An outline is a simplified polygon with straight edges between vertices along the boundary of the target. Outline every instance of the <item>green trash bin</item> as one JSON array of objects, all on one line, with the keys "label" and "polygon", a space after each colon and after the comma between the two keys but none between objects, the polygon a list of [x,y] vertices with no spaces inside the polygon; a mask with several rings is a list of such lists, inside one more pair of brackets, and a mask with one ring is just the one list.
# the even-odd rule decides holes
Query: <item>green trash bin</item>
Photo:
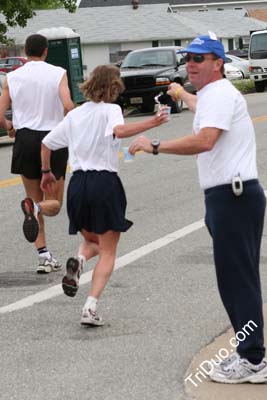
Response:
[{"label": "green trash bin", "polygon": [[83,72],[80,39],[79,35],[78,35],[69,28],[62,27],[58,28],[44,29],[37,32],[47,37],[48,41],[48,54],[46,60],[49,63],[63,68],[67,70],[68,81],[72,99],[76,103],[81,103],[85,101],[83,95],[79,89],[79,84],[83,82]]}]

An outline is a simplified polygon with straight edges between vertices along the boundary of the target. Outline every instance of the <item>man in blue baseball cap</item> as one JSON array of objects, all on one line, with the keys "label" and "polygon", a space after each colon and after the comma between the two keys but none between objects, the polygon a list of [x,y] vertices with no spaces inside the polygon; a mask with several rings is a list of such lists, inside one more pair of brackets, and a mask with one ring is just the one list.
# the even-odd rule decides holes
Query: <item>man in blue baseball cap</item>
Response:
[{"label": "man in blue baseball cap", "polygon": [[[260,250],[266,202],[264,192],[258,180],[256,161],[256,151],[255,134],[252,122],[247,110],[246,102],[240,92],[223,76],[225,55],[223,46],[214,33],[205,36],[197,36],[184,51],[188,78],[197,90],[197,96],[187,92],[178,84],[172,82],[167,93],[175,100],[180,97],[194,113],[194,117],[192,134],[172,140],[154,140],[141,136],[132,143],[129,150],[132,154],[140,150],[155,154],[164,153],[182,155],[197,155],[197,162],[200,185],[204,192],[206,210],[205,222],[212,239],[214,259],[219,293],[236,335],[237,341],[229,358],[213,366],[208,374],[213,381],[224,383],[260,383],[267,382],[267,361],[264,357],[265,353],[263,330],[263,319],[261,289],[259,269]],[[239,340],[238,332],[252,323],[255,328],[252,334]]]},{"label": "man in blue baseball cap", "polygon": [[225,62],[226,60],[224,48],[221,42],[217,39],[216,35],[210,32],[210,34],[206,36],[199,36],[197,37],[189,44],[187,48],[183,49],[182,53],[186,53],[205,54],[211,53],[218,57],[218,58],[222,58]]}]

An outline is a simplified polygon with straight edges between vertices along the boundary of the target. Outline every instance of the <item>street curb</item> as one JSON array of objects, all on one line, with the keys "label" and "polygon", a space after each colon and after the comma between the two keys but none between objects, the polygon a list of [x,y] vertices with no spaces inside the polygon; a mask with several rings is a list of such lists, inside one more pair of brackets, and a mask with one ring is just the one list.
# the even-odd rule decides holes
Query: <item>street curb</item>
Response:
[{"label": "street curb", "polygon": [[[233,329],[231,328],[221,335],[214,339],[214,341],[201,350],[193,359],[185,375],[185,379],[192,374],[192,377],[197,386],[187,379],[187,382],[184,381],[184,388],[188,400],[242,400],[246,399],[253,400],[266,400],[267,384],[223,384],[212,382],[209,379],[199,368],[201,364],[206,360],[216,359],[216,357],[221,349],[227,349],[231,354],[233,350],[230,344],[229,340],[235,336]],[[267,303],[264,306],[264,318],[267,322]],[[195,378],[195,374],[200,371],[199,378],[202,382]],[[265,325],[264,334],[265,338],[267,338],[267,328]]]}]

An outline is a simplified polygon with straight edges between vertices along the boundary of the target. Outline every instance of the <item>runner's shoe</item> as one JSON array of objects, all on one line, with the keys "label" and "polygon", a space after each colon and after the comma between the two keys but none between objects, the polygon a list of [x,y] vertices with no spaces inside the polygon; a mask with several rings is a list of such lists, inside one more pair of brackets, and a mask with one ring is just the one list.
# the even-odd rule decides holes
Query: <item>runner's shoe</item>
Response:
[{"label": "runner's shoe", "polygon": [[62,269],[62,265],[55,259],[51,256],[50,258],[46,257],[39,256],[39,264],[36,270],[37,273],[42,274],[46,274],[54,271],[55,272],[56,272]]},{"label": "runner's shoe", "polygon": [[263,359],[261,363],[257,365],[251,364],[247,359],[238,357],[233,362],[225,366],[221,364],[221,368],[217,367],[209,372],[209,376],[211,380],[216,382],[223,383],[237,384],[242,383],[263,383],[267,382],[267,359]]},{"label": "runner's shoe", "polygon": [[86,307],[84,307],[82,311],[82,315],[81,322],[82,325],[101,326],[103,326],[105,322],[104,321],[98,314],[97,311]]},{"label": "runner's shoe", "polygon": [[21,206],[22,210],[25,216],[25,219],[23,225],[23,232],[26,239],[31,243],[36,241],[39,231],[39,225],[37,216],[38,212],[32,199],[28,197],[23,200],[22,199]]},{"label": "runner's shoe", "polygon": [[62,282],[62,287],[64,292],[67,296],[74,297],[76,294],[78,290],[79,286],[79,281],[83,268],[82,261],[78,258],[70,258],[67,260],[66,267],[66,275],[63,277]]}]

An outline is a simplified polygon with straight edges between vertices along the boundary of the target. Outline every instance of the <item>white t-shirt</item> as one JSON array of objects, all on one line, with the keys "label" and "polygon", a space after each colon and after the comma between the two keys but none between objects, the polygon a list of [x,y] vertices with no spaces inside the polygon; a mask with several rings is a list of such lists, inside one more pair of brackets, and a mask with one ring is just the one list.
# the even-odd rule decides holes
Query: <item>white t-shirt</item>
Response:
[{"label": "white t-shirt", "polygon": [[68,113],[62,122],[45,137],[43,142],[49,149],[54,150],[66,147],[69,147],[69,161],[72,171],[79,170],[87,171],[88,170],[104,170],[118,172],[118,153],[121,140],[113,136],[113,130],[115,126],[124,124],[124,121],[121,109],[118,105],[101,102],[99,103],[91,102],[87,102]]},{"label": "white t-shirt", "polygon": [[202,153],[197,156],[199,179],[201,188],[205,189],[219,185],[231,183],[233,177],[239,174],[243,181],[257,178],[255,133],[252,122],[247,110],[247,106],[244,98],[240,93],[230,82],[225,79],[221,79],[207,85],[198,92],[197,105],[193,125],[194,134],[198,134],[201,129],[207,127],[215,127],[223,130],[212,150]]},{"label": "white t-shirt", "polygon": [[29,61],[22,67],[14,71],[7,74],[7,79],[10,96],[12,101],[13,125],[15,129],[27,128],[40,131],[48,131],[54,128],[64,117],[64,108],[61,100],[59,96],[59,85],[65,72],[63,68],[51,65],[43,61]]}]

